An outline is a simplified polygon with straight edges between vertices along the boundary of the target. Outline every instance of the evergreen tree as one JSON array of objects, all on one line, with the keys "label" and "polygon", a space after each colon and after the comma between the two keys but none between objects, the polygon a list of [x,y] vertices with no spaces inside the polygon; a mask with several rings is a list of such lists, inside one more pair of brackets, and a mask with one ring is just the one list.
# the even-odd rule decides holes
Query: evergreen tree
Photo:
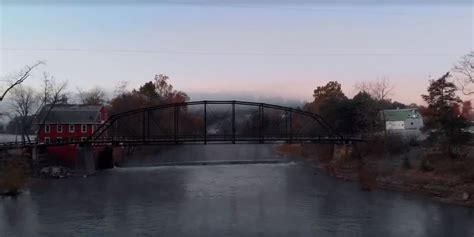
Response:
[{"label": "evergreen tree", "polygon": [[451,77],[449,72],[436,80],[431,80],[428,89],[428,95],[422,95],[422,98],[428,103],[429,117],[427,120],[426,126],[430,132],[430,140],[438,144],[445,145],[449,154],[453,156],[454,155],[453,150],[456,146],[465,142],[469,139],[469,134],[463,131],[468,125],[466,119],[460,114],[460,103],[462,102],[456,94],[457,89],[454,83],[447,80]]}]

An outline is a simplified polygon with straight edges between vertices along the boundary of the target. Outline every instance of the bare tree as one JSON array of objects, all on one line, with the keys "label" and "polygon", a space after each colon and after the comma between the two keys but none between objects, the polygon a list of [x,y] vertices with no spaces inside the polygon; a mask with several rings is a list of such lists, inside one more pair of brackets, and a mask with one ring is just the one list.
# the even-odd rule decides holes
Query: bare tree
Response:
[{"label": "bare tree", "polygon": [[466,95],[470,95],[474,94],[474,88],[472,88],[474,85],[474,51],[471,51],[471,52],[463,57],[459,62],[454,65],[453,70],[457,75],[456,75],[456,79],[458,83],[458,86],[462,93]]},{"label": "bare tree", "polygon": [[21,124],[21,133],[23,142],[30,140],[28,133],[29,126],[31,126],[31,122],[28,121],[29,117],[33,112],[38,103],[38,98],[34,90],[30,87],[26,86],[19,84],[11,90],[11,96],[10,96],[12,103],[12,108],[15,112],[17,117],[19,117]]},{"label": "bare tree", "polygon": [[116,86],[114,89],[114,96],[116,96],[124,94],[127,92],[128,84],[129,86],[129,81],[120,81]]},{"label": "bare tree", "polygon": [[355,86],[354,84],[354,89],[358,92],[364,92],[370,94],[371,94],[372,90],[372,84],[374,84],[370,81],[362,81],[360,82],[356,82]]},{"label": "bare tree", "polygon": [[42,105],[49,104],[67,103],[68,102],[68,98],[66,93],[65,90],[67,86],[67,81],[57,81],[55,77],[49,75],[48,73],[44,72],[43,77],[43,82],[41,100]]},{"label": "bare tree", "polygon": [[386,100],[391,96],[395,87],[388,78],[384,77],[383,78],[379,78],[373,81],[366,81],[358,82],[355,84],[355,88],[360,91],[366,92],[370,94],[374,99],[379,100],[381,101]]},{"label": "bare tree", "polygon": [[40,123],[45,124],[46,120],[50,113],[57,104],[65,104],[68,102],[68,98],[65,92],[67,85],[67,81],[57,81],[54,77],[49,75],[48,73],[44,72],[43,75],[43,81],[42,92],[40,98],[41,104],[36,112],[38,116],[40,111],[44,106],[48,106],[46,113],[42,117]]},{"label": "bare tree", "polygon": [[377,79],[372,90],[374,90],[372,92],[377,100],[384,100],[388,99],[389,96],[391,96],[395,87],[388,78],[384,77],[380,79]]},{"label": "bare tree", "polygon": [[78,90],[79,97],[81,101],[83,104],[96,105],[100,105],[105,103],[106,101],[106,96],[104,90],[98,87],[96,87],[92,89],[87,91],[83,91],[79,89]]},{"label": "bare tree", "polygon": [[9,81],[9,85],[0,96],[0,101],[4,101],[2,100],[6,97],[7,93],[15,87],[18,86],[26,80],[30,76],[33,69],[42,64],[45,62],[39,61],[37,62],[31,66],[27,66],[13,79],[7,81]]}]

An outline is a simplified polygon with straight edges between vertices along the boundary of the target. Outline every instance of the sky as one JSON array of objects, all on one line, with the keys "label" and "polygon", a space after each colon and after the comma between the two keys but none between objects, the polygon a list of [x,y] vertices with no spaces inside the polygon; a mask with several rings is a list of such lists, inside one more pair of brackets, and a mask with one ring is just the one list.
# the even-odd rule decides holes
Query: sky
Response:
[{"label": "sky", "polygon": [[179,1],[88,1],[72,0],[66,1],[44,0],[0,0],[0,80],[4,80],[25,66],[42,59],[48,63],[38,69],[26,84],[39,88],[41,72],[46,71],[59,80],[67,80],[69,90],[75,92],[77,88],[88,89],[97,86],[111,92],[120,81],[129,81],[129,88],[136,88],[160,73],[167,74],[175,88],[187,92],[193,100],[208,99],[239,99],[258,100],[262,98],[278,98],[284,100],[311,101],[314,88],[333,80],[340,81],[347,96],[355,95],[354,83],[386,77],[396,86],[391,98],[406,103],[422,103],[420,95],[426,92],[429,79],[437,78],[451,69],[454,63],[473,49],[474,27],[473,3],[469,0],[441,1],[406,0],[394,1],[310,1],[298,0],[290,1],[250,0],[234,1],[197,0]]}]

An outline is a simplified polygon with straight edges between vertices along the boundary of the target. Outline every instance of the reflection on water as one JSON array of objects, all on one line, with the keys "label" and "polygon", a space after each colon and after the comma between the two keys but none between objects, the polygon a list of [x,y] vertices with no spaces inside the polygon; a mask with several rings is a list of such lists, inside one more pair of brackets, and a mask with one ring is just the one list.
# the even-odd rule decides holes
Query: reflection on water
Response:
[{"label": "reflection on water", "polygon": [[[88,178],[76,178],[61,180],[41,180],[34,183],[29,192],[15,200],[5,199],[0,202],[0,236],[62,236],[66,235],[87,236],[277,236],[472,236],[474,232],[474,209],[445,205],[415,196],[406,196],[393,192],[382,191],[362,192],[357,185],[331,178],[301,164],[288,164],[229,165],[209,166],[149,167],[120,168],[103,172]],[[254,154],[253,158],[275,159],[270,146],[219,146],[200,146],[177,147],[153,156],[157,159],[177,159],[181,161],[191,157],[198,159],[240,159]],[[152,161],[153,155],[148,155],[139,162]]]}]

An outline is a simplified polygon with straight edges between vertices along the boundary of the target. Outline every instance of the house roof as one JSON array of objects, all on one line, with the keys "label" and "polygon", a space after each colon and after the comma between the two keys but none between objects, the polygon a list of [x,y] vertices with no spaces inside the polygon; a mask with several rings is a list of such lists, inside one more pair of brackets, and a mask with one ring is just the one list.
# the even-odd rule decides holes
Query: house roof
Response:
[{"label": "house roof", "polygon": [[37,123],[40,124],[48,124],[93,124],[97,123],[97,118],[103,105],[89,105],[67,104],[62,104],[60,105],[54,105],[51,110],[51,105],[45,105],[42,109],[37,117]]},{"label": "house roof", "polygon": [[408,108],[410,109],[401,109],[387,110],[383,110],[383,113],[385,121],[405,121],[406,119],[413,118],[420,118],[421,116],[418,111],[419,110],[412,108]]}]

